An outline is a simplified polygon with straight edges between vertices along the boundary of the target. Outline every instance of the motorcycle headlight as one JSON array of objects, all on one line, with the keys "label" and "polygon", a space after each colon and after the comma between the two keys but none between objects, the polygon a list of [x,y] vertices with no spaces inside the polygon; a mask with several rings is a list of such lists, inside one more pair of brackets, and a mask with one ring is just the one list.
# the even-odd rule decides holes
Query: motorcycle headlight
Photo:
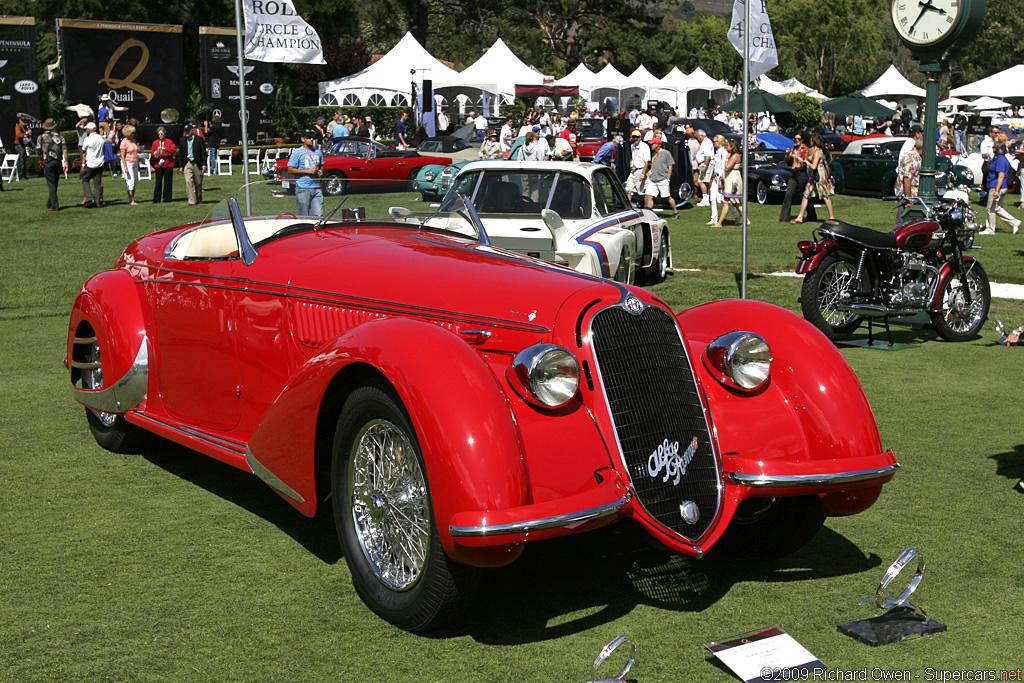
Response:
[{"label": "motorcycle headlight", "polygon": [[568,349],[552,344],[537,344],[522,351],[516,355],[506,373],[507,379],[521,397],[531,403],[545,407],[559,407],[569,402],[575,395],[579,387],[580,369],[578,361]]},{"label": "motorcycle headlight", "polygon": [[762,387],[769,378],[772,359],[770,349],[766,341],[758,335],[744,331],[735,331],[719,337],[708,345],[702,357],[705,366],[725,386],[746,391],[753,391]]},{"label": "motorcycle headlight", "polygon": [[426,170],[424,173],[424,177],[425,181],[430,182],[434,181],[434,171],[432,170]]},{"label": "motorcycle headlight", "polygon": [[956,221],[962,221],[964,216],[963,211],[960,207],[956,207],[951,210],[950,215],[951,220]]}]

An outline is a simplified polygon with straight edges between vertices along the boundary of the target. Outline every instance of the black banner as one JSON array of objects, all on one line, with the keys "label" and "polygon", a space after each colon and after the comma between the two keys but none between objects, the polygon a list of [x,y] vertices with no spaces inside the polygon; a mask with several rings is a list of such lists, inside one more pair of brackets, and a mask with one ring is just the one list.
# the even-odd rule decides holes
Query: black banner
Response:
[{"label": "black banner", "polygon": [[15,143],[14,132],[19,117],[24,117],[34,139],[40,125],[40,109],[38,75],[35,40],[36,34],[34,17],[0,17],[0,136],[8,152],[13,152]]},{"label": "black banner", "polygon": [[[224,146],[241,144],[241,116],[236,31],[230,28],[200,27],[201,77],[203,94],[214,107],[213,114],[221,117],[224,128]],[[244,60],[247,130],[250,144],[260,141],[258,132],[271,133],[273,121],[267,110],[274,92],[272,63]]]},{"label": "black banner", "polygon": [[81,102],[96,109],[101,95],[108,94],[116,107],[127,107],[127,111],[120,111],[115,115],[120,119],[136,118],[141,123],[159,123],[175,117],[167,109],[174,109],[179,119],[184,117],[185,87],[183,34],[181,25],[138,24],[57,19],[57,25],[63,59],[65,91],[65,98],[69,103]]}]

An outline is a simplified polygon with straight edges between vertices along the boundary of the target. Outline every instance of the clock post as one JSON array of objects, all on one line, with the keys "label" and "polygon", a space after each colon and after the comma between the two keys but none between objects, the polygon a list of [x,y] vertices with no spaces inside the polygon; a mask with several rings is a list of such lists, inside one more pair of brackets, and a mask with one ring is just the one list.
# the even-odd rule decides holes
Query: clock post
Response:
[{"label": "clock post", "polygon": [[919,72],[927,74],[922,165],[920,177],[919,195],[929,206],[937,200],[935,184],[938,92],[938,74],[949,71],[949,58],[956,48],[969,42],[977,31],[985,14],[986,0],[893,0],[891,18],[898,36],[911,51],[913,58],[919,62]]}]

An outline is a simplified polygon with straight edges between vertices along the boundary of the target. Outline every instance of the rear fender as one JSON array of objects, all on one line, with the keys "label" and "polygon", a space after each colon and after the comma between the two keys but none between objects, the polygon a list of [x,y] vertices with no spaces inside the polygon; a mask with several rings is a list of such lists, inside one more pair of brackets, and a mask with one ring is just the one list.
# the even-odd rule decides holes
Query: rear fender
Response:
[{"label": "rear fender", "polygon": [[[530,485],[521,440],[502,388],[477,351],[450,331],[435,324],[402,318],[387,318],[362,324],[326,345],[293,376],[257,428],[249,444],[250,457],[258,461],[254,470],[305,515],[313,516],[329,485],[330,451],[343,398],[373,374],[383,375],[396,391],[409,415],[425,461],[437,528],[446,551],[457,561],[474,565],[501,564],[514,560],[521,550],[519,546],[472,549],[456,546],[449,532],[449,522],[459,511],[513,508],[531,503]],[[333,403],[335,409],[321,410],[326,402]],[[279,484],[284,484],[294,495],[288,494]]]},{"label": "rear fender", "polygon": [[[66,349],[71,381],[76,399],[85,405],[110,412],[122,413],[134,407],[144,398],[148,384],[148,353],[145,327],[139,289],[135,280],[125,270],[111,270],[98,274],[87,281],[80,290],[73,305],[69,325]],[[73,364],[83,357],[88,338],[94,335],[102,351],[101,358],[105,389],[97,391],[86,391],[73,386],[81,377],[81,370]],[[116,398],[110,393],[118,384],[134,376],[131,391],[116,391]],[[77,336],[81,344],[74,343]]]},{"label": "rear fender", "polygon": [[[954,269],[950,262],[946,261],[939,269],[938,280],[932,297],[930,310],[935,311],[939,311],[941,303],[940,298],[943,287],[948,279],[953,275]],[[968,255],[963,255],[964,267],[969,271],[975,264],[979,263],[975,257]]]},{"label": "rear fender", "polygon": [[835,248],[835,240],[827,239],[818,242],[818,251],[805,257],[800,257],[795,273],[803,275],[812,272],[818,268],[825,257],[831,253]]}]

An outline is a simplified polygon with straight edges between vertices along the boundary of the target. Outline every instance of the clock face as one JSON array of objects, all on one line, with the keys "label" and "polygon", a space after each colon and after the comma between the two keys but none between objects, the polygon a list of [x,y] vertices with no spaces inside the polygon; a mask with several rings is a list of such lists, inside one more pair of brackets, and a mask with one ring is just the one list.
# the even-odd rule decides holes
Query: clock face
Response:
[{"label": "clock face", "polygon": [[915,45],[931,45],[949,36],[955,26],[961,6],[961,0],[892,0],[892,17],[893,23],[900,37],[904,42]]}]

